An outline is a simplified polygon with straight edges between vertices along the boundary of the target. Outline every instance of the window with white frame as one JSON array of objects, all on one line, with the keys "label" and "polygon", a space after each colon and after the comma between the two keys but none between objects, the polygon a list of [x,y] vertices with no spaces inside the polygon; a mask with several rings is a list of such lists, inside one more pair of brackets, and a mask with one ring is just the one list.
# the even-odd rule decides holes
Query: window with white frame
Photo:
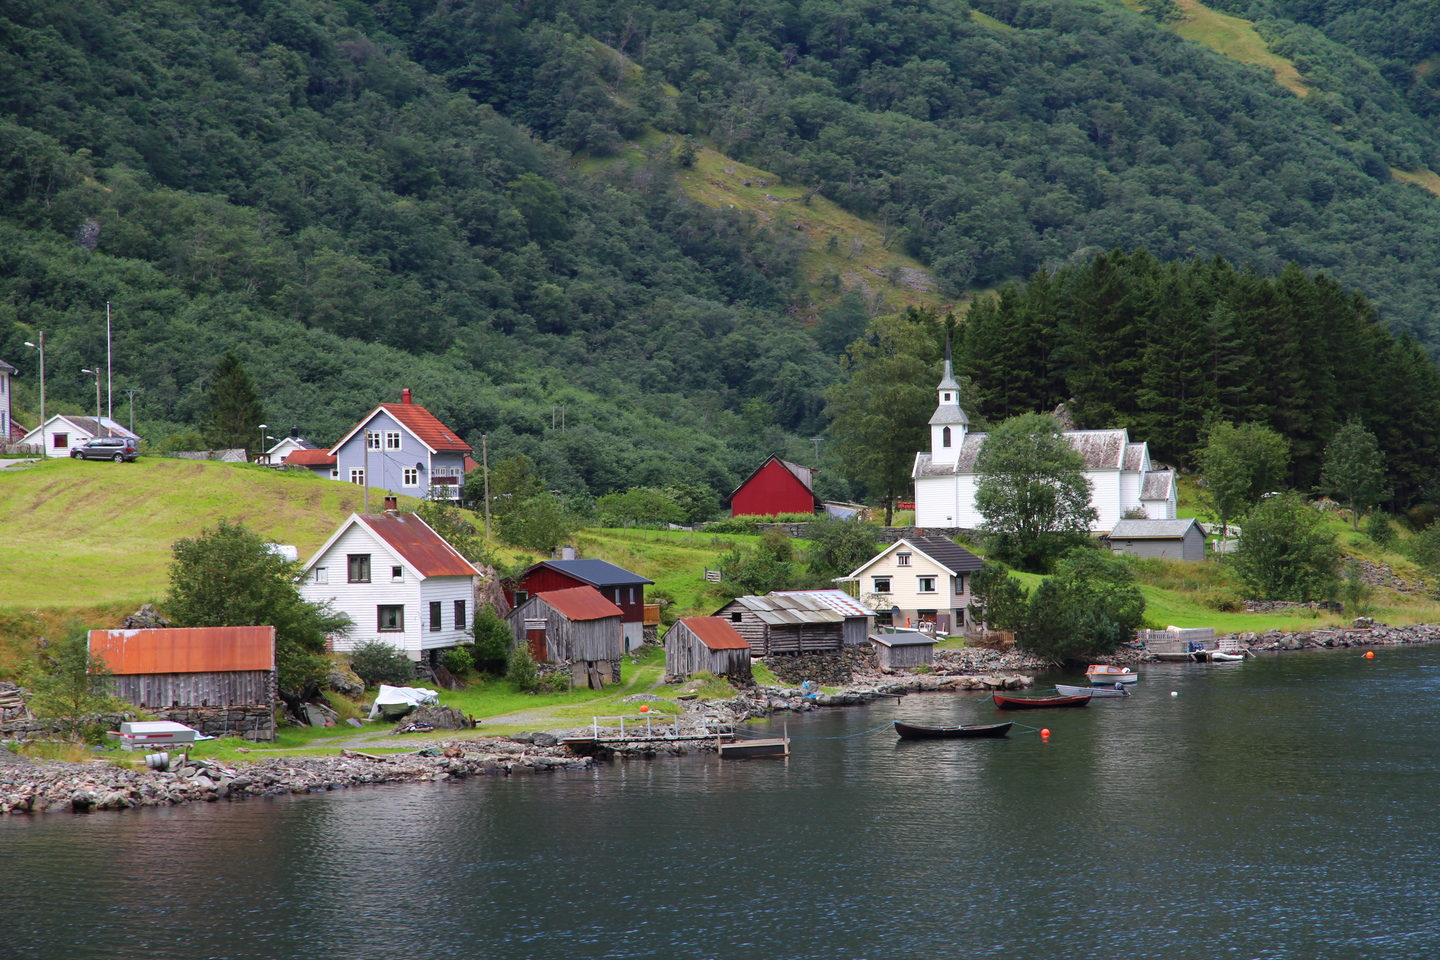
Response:
[{"label": "window with white frame", "polygon": [[350,472],[350,481],[352,484],[363,485],[365,484],[365,473],[363,469],[352,469]]},{"label": "window with white frame", "polygon": [[318,566],[313,569],[313,582],[317,584],[328,584],[328,567]]},{"label": "window with white frame", "polygon": [[373,450],[380,450],[381,438],[380,433],[376,431],[366,431],[365,435],[367,448]]},{"label": "window with white frame", "polygon": [[911,565],[911,553],[897,553],[897,564],[903,567],[907,567]]},{"label": "window with white frame", "polygon": [[384,448],[387,450],[401,450],[401,435],[400,431],[385,431],[384,436]]},{"label": "window with white frame", "polygon": [[917,578],[917,592],[922,593],[936,593],[936,577],[932,576],[922,576]]},{"label": "window with white frame", "polygon": [[402,470],[403,478],[402,485],[406,487],[414,487],[418,486],[418,481],[419,473],[418,469],[411,467],[407,467]]},{"label": "window with white frame", "polygon": [[338,468],[332,468],[330,472],[332,479],[338,479],[340,475]]},{"label": "window with white frame", "polygon": [[887,576],[878,576],[873,578],[873,592],[880,594],[887,594],[891,592],[891,578]]}]

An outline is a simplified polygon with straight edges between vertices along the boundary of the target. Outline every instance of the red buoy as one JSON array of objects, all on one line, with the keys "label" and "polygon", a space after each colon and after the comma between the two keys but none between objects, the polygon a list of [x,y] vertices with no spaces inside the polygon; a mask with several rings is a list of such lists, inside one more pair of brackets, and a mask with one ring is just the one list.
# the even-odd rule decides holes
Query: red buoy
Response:
[{"label": "red buoy", "polygon": [[1374,659],[1375,655],[1373,651],[1367,651],[1364,655],[1366,659]]}]

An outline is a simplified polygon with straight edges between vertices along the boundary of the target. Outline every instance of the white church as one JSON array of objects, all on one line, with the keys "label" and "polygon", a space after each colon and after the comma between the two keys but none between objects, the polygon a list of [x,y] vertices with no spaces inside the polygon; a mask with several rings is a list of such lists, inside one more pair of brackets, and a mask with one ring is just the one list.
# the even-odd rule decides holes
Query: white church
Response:
[{"label": "white church", "polygon": [[[985,521],[974,505],[978,479],[974,468],[987,434],[968,432],[968,419],[959,404],[959,390],[947,351],[944,376],[938,387],[938,408],[930,420],[931,450],[917,453],[912,474],[915,485],[915,526],[922,528],[979,528]],[[1109,533],[1126,512],[1143,508],[1146,518],[1154,520],[1175,519],[1177,489],[1173,470],[1153,469],[1147,444],[1131,442],[1126,429],[1065,431],[1064,436],[1085,460],[1084,474],[1091,485],[1091,503],[1099,517],[1090,525],[1093,533]]]}]

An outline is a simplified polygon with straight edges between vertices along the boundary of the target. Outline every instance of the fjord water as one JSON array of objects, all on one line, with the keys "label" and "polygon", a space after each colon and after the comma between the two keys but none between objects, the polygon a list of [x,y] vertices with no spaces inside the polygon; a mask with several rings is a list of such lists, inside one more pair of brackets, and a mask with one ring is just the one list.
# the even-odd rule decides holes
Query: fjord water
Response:
[{"label": "fjord water", "polygon": [[792,758],[721,763],[712,755],[614,763],[588,771],[113,813],[0,819],[0,958],[26,958],[720,958],[1061,958],[1094,955],[1134,958],[1412,958],[1440,956],[1440,776],[1440,647],[1383,650],[1370,662],[1351,651],[1281,654],[1236,665],[1147,666],[1131,699],[1011,717],[1053,731],[1050,742],[1017,730],[1008,740],[898,743],[885,725],[894,717],[937,723],[993,721],[996,711],[969,695],[934,695],[791,718]]}]

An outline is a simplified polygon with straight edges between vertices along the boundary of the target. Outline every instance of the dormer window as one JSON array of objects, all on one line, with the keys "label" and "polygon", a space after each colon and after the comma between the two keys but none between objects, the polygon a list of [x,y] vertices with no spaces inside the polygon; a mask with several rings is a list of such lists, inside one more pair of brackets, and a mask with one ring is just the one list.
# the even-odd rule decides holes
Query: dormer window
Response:
[{"label": "dormer window", "polygon": [[943,428],[942,433],[942,446],[946,448],[951,447],[952,440],[951,429],[949,426]]}]

